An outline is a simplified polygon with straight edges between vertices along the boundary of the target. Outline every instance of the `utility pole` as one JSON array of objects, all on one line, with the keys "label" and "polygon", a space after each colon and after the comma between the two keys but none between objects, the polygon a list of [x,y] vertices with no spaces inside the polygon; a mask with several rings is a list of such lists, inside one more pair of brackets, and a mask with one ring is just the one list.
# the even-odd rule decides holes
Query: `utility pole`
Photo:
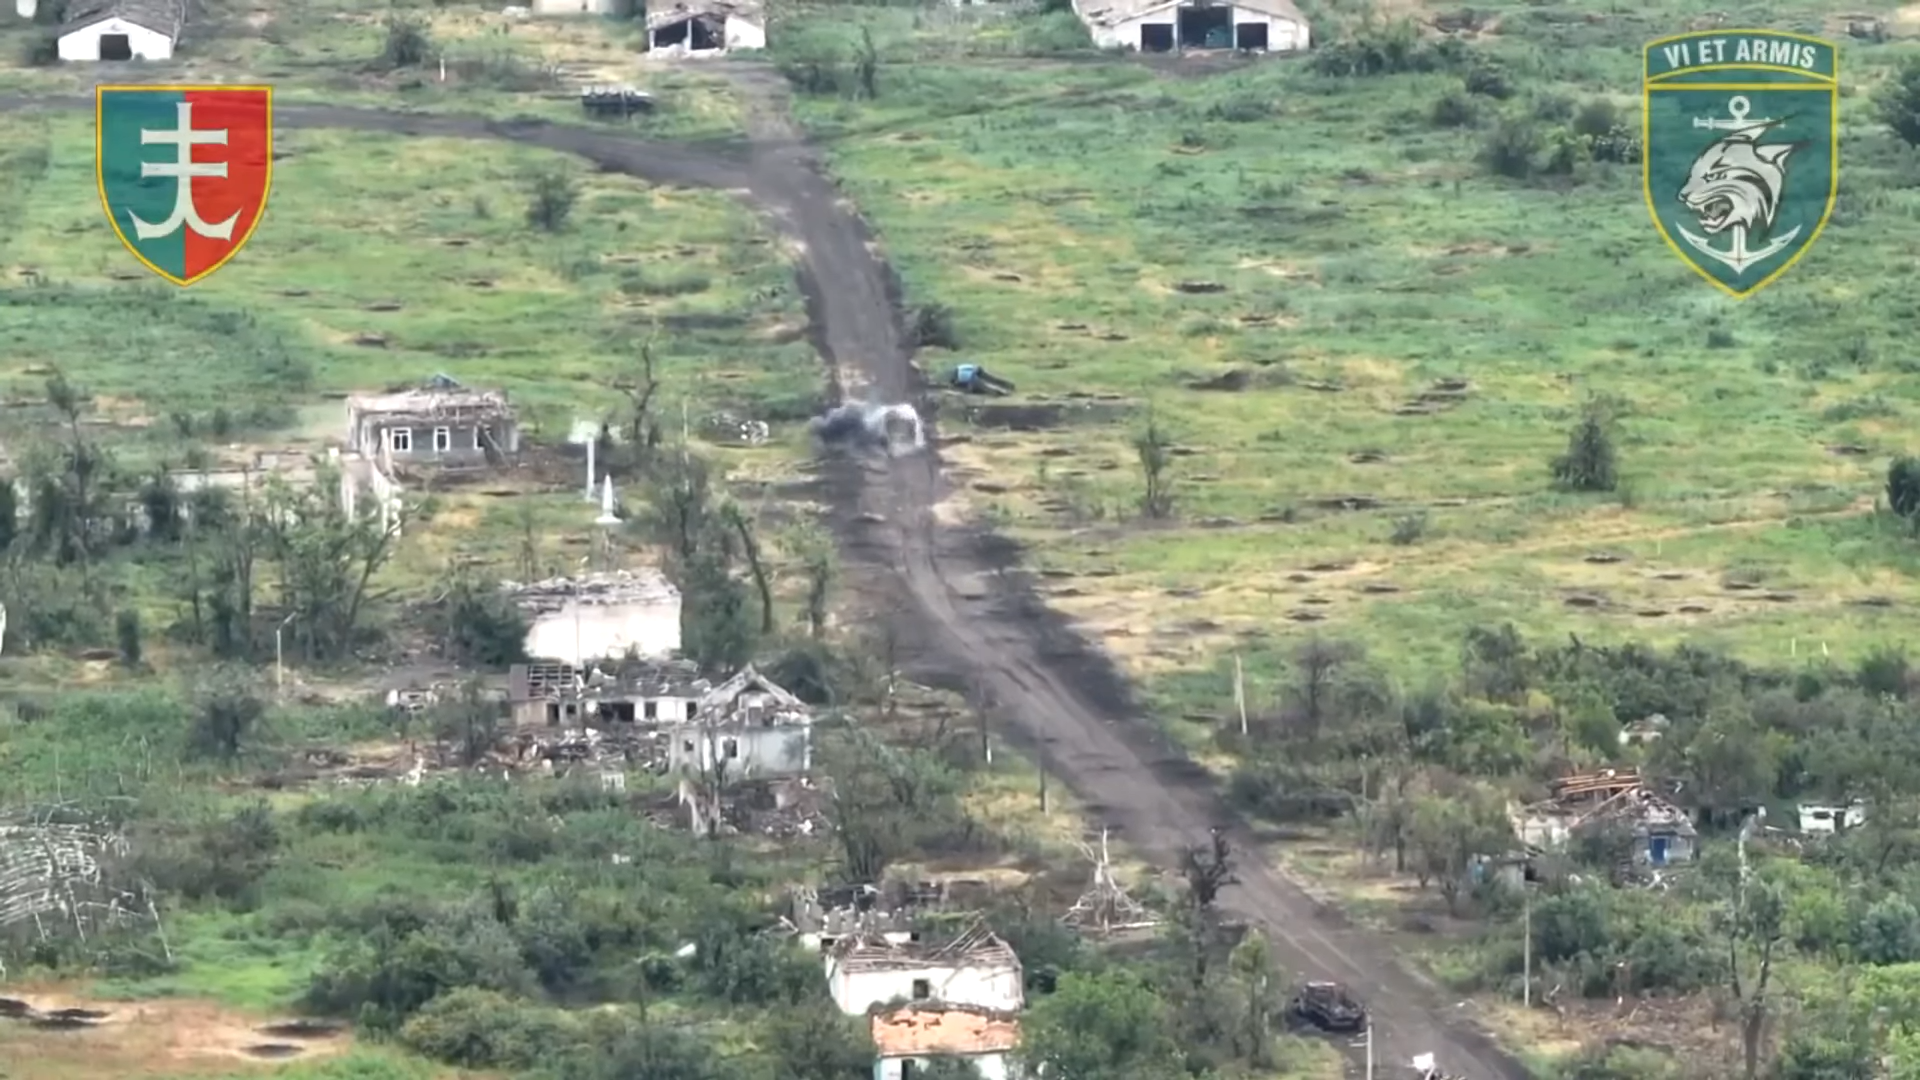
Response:
[{"label": "utility pole", "polygon": [[1374,1080],[1375,1072],[1374,1036],[1371,1018],[1369,1017],[1366,1031],[1365,1054],[1365,1074],[1366,1080]]},{"label": "utility pole", "polygon": [[1244,738],[1248,735],[1248,721],[1244,685],[1244,676],[1240,656],[1236,653],[1234,657],[1234,698],[1238,713],[1240,735]]},{"label": "utility pole", "polygon": [[1523,1002],[1526,1008],[1531,1009],[1532,945],[1531,920],[1531,891],[1523,881],[1522,885],[1523,895],[1523,932],[1524,936],[1523,955]]},{"label": "utility pole", "polygon": [[283,634],[288,625],[297,617],[298,611],[287,615],[275,630],[275,650],[276,696],[284,698],[284,690]]}]

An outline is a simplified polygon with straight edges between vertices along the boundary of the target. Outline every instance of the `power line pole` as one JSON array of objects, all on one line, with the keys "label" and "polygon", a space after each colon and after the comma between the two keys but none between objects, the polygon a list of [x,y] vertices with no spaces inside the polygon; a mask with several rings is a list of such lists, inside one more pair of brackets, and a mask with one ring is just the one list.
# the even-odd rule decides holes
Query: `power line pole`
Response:
[{"label": "power line pole", "polygon": [[1523,881],[1522,885],[1523,897],[1523,932],[1524,936],[1523,957],[1523,1002],[1526,1008],[1531,1009],[1532,945],[1531,920],[1531,891]]}]

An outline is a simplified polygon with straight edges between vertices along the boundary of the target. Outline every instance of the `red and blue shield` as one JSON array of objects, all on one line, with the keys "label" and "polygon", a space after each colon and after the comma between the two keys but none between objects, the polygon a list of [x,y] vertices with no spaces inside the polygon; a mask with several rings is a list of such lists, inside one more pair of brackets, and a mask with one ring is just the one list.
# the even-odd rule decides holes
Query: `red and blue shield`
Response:
[{"label": "red and blue shield", "polygon": [[254,234],[264,214],[272,173],[272,88],[259,86],[132,86],[96,87],[96,172],[102,203],[116,235],[140,263],[174,284],[186,286],[204,279],[232,259]]}]

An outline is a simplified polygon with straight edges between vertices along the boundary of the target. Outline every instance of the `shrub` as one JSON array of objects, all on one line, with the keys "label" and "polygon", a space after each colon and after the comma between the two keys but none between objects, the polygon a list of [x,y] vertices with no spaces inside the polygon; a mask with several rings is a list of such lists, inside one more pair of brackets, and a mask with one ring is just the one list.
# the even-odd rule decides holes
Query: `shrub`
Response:
[{"label": "shrub", "polygon": [[1391,543],[1398,546],[1407,546],[1417,543],[1427,534],[1428,518],[1425,512],[1399,516],[1394,520],[1389,538]]},{"label": "shrub", "polygon": [[142,661],[142,627],[138,611],[131,608],[118,610],[115,620],[115,630],[121,662],[128,668],[138,668]]},{"label": "shrub", "polygon": [[1418,28],[1410,21],[1403,20],[1389,25],[1362,28],[1352,36],[1317,50],[1312,54],[1311,67],[1318,74],[1336,77],[1375,77],[1399,74],[1440,71],[1458,67],[1465,59],[1465,45],[1451,38],[1429,45],[1421,39]]},{"label": "shrub", "polygon": [[1920,146],[1920,58],[1911,58],[1902,65],[1895,76],[1886,83],[1875,101],[1876,111],[1879,117],[1898,137],[1909,145]]},{"label": "shrub", "polygon": [[533,176],[529,183],[529,201],[526,213],[529,224],[546,232],[556,232],[563,228],[578,199],[580,186],[570,173],[557,168],[542,171]]},{"label": "shrub", "polygon": [[914,349],[936,347],[956,351],[961,348],[961,340],[953,318],[952,310],[944,305],[935,303],[920,306],[912,310],[908,323],[908,342]]},{"label": "shrub", "polygon": [[1614,491],[1618,485],[1616,453],[1605,416],[1597,408],[1589,407],[1570,435],[1567,452],[1552,461],[1551,470],[1555,483],[1568,490],[1587,492]]},{"label": "shrub", "polygon": [[1920,912],[1903,897],[1891,894],[1867,908],[1856,929],[1855,947],[1859,958],[1869,964],[1882,965],[1908,963],[1920,959]]},{"label": "shrub", "polygon": [[1483,62],[1474,64],[1463,79],[1464,88],[1467,93],[1504,101],[1514,96],[1515,90],[1505,70],[1496,64]]},{"label": "shrub", "polygon": [[1597,137],[1611,133],[1621,123],[1617,110],[1611,101],[1604,99],[1592,99],[1579,106],[1572,117],[1571,127],[1576,133],[1590,137]]},{"label": "shrub", "polygon": [[1505,118],[1487,134],[1479,155],[1482,164],[1491,172],[1510,179],[1527,179],[1536,173],[1538,157],[1545,147],[1545,140],[1538,126],[1528,120]]},{"label": "shrub", "polygon": [[34,67],[52,66],[59,62],[58,47],[59,34],[53,30],[40,30],[23,38],[20,54],[23,65]]},{"label": "shrub", "polygon": [[390,15],[386,24],[386,36],[377,65],[390,70],[425,65],[434,55],[433,45],[425,23],[415,19]]},{"label": "shrub", "polygon": [[1479,119],[1479,107],[1468,93],[1453,90],[1435,101],[1430,114],[1431,121],[1435,126],[1456,128],[1472,126]]},{"label": "shrub", "polygon": [[464,1068],[526,1070],[550,1058],[556,1048],[565,1044],[565,1026],[557,1011],[515,1000],[491,990],[463,986],[432,1000],[402,1026],[399,1039],[415,1052]]},{"label": "shrub", "polygon": [[1886,483],[1886,492],[1889,506],[1894,513],[1905,519],[1912,520],[1920,513],[1920,458],[1904,457],[1893,462],[1889,467]]},{"label": "shrub", "polygon": [[1204,116],[1210,120],[1231,123],[1245,123],[1256,122],[1270,118],[1273,114],[1273,102],[1267,99],[1248,96],[1239,96],[1209,105]]}]

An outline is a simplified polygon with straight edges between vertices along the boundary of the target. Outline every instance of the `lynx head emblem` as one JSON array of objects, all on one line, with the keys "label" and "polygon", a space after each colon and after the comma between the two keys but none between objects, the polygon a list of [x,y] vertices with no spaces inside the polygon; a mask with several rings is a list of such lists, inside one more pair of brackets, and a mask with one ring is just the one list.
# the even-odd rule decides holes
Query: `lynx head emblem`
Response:
[{"label": "lynx head emblem", "polygon": [[1787,177],[1788,158],[1800,145],[1793,143],[1759,143],[1756,138],[1773,125],[1757,125],[1730,133],[1710,143],[1693,162],[1687,179],[1678,192],[1679,200],[1697,217],[1704,232],[1714,236],[1736,225],[1756,236],[1764,236],[1775,223]]}]

